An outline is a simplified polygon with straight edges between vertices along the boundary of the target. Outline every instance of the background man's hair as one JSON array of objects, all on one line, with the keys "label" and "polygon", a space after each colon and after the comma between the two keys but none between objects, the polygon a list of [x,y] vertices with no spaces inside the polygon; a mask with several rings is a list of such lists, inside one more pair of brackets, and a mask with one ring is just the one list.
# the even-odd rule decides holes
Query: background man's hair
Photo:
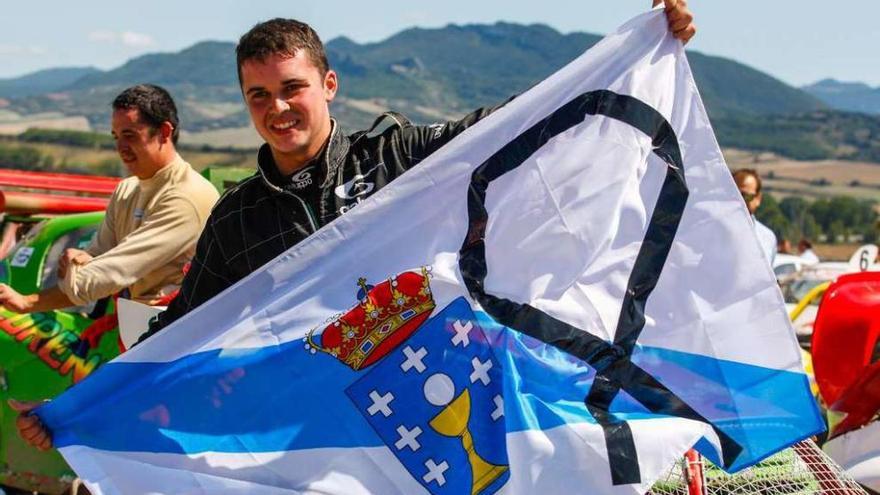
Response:
[{"label": "background man's hair", "polygon": [[733,172],[733,176],[734,180],[738,187],[742,186],[742,185],[746,178],[750,176],[754,178],[757,185],[756,189],[756,193],[761,193],[762,187],[762,182],[760,177],[755,169],[749,168],[740,168]]},{"label": "background man's hair", "polygon": [[164,122],[169,122],[173,125],[172,142],[176,145],[179,135],[179,121],[177,108],[170,94],[163,88],[150,84],[140,84],[123,90],[112,102],[113,110],[130,109],[137,109],[143,122],[155,130]]},{"label": "background man's hair", "polygon": [[241,37],[236,48],[237,67],[240,86],[242,85],[242,66],[245,61],[256,60],[262,62],[272,55],[278,54],[293,57],[300,50],[305,50],[307,56],[311,62],[318,70],[322,77],[328,72],[329,66],[323,44],[318,35],[309,25],[292,19],[275,18],[264,22],[259,23]]}]

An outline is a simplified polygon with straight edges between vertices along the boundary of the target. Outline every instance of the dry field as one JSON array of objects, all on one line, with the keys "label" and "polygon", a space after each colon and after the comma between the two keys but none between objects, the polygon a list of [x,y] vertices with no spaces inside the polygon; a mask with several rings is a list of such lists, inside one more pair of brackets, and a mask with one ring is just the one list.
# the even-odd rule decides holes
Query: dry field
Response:
[{"label": "dry field", "polygon": [[182,131],[180,141],[182,143],[195,146],[207,145],[213,147],[232,148],[246,150],[254,150],[262,144],[263,140],[252,126],[237,128],[227,128],[207,131],[195,132],[190,132]]},{"label": "dry field", "polygon": [[810,199],[838,195],[846,195],[864,199],[872,199],[880,201],[880,164],[874,163],[833,160],[809,161],[798,161],[778,156],[771,153],[759,153],[730,149],[724,149],[724,155],[728,165],[732,169],[747,167],[757,169],[764,181],[764,187],[778,197],[797,195]]},{"label": "dry field", "polygon": [[20,119],[4,121],[0,118],[0,135],[16,135],[24,132],[30,128],[57,129],[88,131],[92,130],[86,117],[79,116],[72,117]]},{"label": "dry field", "polygon": [[860,245],[861,244],[814,244],[814,250],[822,261],[848,261],[853,254]]},{"label": "dry field", "polygon": [[61,129],[84,131],[88,131],[92,130],[88,120],[83,116],[66,116],[57,112],[48,112],[26,116],[23,116],[11,111],[0,108],[0,135],[13,136],[24,132],[30,128]]}]

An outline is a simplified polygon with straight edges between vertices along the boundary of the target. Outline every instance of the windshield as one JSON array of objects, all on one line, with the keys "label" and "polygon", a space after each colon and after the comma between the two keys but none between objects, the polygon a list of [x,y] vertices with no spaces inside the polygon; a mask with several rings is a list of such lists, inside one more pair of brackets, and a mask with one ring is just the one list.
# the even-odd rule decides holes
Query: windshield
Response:
[{"label": "windshield", "polygon": [[[58,279],[57,274],[58,262],[60,257],[66,249],[70,248],[83,249],[89,245],[97,230],[97,226],[87,226],[72,230],[60,236],[55,240],[46,257],[43,267],[41,282],[41,287],[46,288],[56,286]],[[95,304],[93,302],[83,306],[73,307],[65,311],[74,311],[84,313],[90,313]]]},{"label": "windshield", "polygon": [[[815,287],[827,281],[822,279],[797,279],[783,285],[782,288],[783,295],[786,303],[796,304],[804,297]],[[817,297],[810,302],[811,305],[818,305],[821,299]]]},{"label": "windshield", "polygon": [[89,245],[97,230],[95,226],[88,226],[72,230],[58,237],[53,243],[48,253],[43,267],[41,288],[47,288],[57,285],[57,274],[58,260],[65,250],[69,248],[83,249]]},{"label": "windshield", "polygon": [[787,263],[776,266],[773,269],[777,279],[782,279],[782,278],[793,274],[797,272],[799,267],[794,263]]},{"label": "windshield", "polygon": [[17,242],[7,251],[7,259],[13,267],[26,266],[30,258],[26,253],[20,250],[31,240],[39,234],[46,224],[46,220],[36,223],[24,223],[17,226],[16,233]]}]

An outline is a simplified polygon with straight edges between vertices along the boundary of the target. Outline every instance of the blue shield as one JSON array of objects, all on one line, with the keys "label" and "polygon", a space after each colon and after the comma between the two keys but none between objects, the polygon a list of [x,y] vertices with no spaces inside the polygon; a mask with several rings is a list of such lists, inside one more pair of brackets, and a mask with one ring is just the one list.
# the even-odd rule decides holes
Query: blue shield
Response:
[{"label": "blue shield", "polygon": [[508,478],[501,368],[467,301],[460,297],[426,322],[409,338],[375,364],[361,377],[346,389],[346,393],[383,441],[412,475],[432,494],[495,493]]}]

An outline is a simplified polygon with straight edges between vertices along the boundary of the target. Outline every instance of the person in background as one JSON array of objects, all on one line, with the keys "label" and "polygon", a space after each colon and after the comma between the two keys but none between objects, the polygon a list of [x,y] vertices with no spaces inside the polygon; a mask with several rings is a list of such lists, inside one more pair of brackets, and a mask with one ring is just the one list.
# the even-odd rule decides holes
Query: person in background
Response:
[{"label": "person in background", "polygon": [[755,214],[761,203],[762,197],[762,183],[760,177],[755,169],[746,168],[742,168],[733,172],[733,178],[742,196],[748,210],[752,217],[754,230],[767,260],[772,267],[777,250],[777,239],[773,231],[764,225],[756,219]]},{"label": "person in background", "polygon": [[798,244],[798,251],[800,256],[806,264],[815,264],[820,261],[819,257],[816,255],[812,248],[812,244],[807,238],[802,238]]},{"label": "person in background", "polygon": [[[109,201],[104,219],[91,243],[85,250],[67,249],[59,261],[59,281],[57,286],[48,287],[35,294],[21,294],[5,284],[0,284],[0,302],[7,310],[19,313],[42,312],[87,303],[122,292],[128,298],[146,304],[155,304],[178,289],[184,276],[184,267],[194,255],[197,241],[219,195],[213,185],[193,169],[176,151],[179,123],[176,106],[168,92],[161,87],[143,84],[126,89],[113,100],[111,126],[119,157],[133,176],[120,182]],[[49,437],[43,433],[35,416],[22,413],[17,422],[22,437],[44,451],[50,447]],[[26,403],[10,400],[12,409],[25,413],[38,406],[39,402]]]},{"label": "person in background", "polygon": [[123,291],[128,292],[128,298],[146,304],[152,304],[178,289],[183,278],[183,267],[194,254],[196,242],[219,195],[215,188],[179,156],[175,146],[179,134],[177,109],[169,93],[161,87],[144,84],[126,89],[113,100],[111,125],[118,155],[132,176],[120,182],[109,201],[104,219],[91,243],[85,250],[67,249],[59,259],[58,286],[44,288],[38,293],[25,295],[4,284],[0,284],[0,302],[7,310],[19,313],[42,312],[66,307],[83,305]]},{"label": "person in background", "polygon": [[790,241],[786,238],[783,238],[777,242],[777,254],[793,254],[793,248]]}]

